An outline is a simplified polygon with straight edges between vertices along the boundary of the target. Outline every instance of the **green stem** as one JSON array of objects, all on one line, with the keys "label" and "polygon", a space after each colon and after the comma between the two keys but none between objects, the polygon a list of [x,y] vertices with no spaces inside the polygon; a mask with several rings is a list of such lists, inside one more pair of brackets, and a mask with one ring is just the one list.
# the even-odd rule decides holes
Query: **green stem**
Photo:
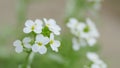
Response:
[{"label": "green stem", "polygon": [[27,55],[25,63],[23,67],[24,68],[31,68],[31,66],[34,56],[34,52],[30,52],[29,54],[28,52],[28,57]]}]

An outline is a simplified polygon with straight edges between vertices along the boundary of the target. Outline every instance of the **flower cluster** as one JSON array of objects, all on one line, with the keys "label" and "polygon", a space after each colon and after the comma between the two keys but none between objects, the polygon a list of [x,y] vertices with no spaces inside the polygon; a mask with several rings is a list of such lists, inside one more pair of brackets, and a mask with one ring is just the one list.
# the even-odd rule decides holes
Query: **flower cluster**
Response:
[{"label": "flower cluster", "polygon": [[55,34],[56,35],[60,35],[61,28],[59,28],[61,27],[57,25],[55,20],[53,19],[48,19],[50,20],[44,19],[43,20],[43,21],[38,19],[34,20],[36,21],[28,20],[25,22],[25,26],[23,30],[23,32],[29,35],[30,34],[31,36],[31,34],[35,37],[25,37],[22,41],[20,40],[16,40],[13,44],[15,47],[15,51],[18,53],[20,53],[24,51],[25,50],[30,51],[37,52],[41,54],[45,54],[47,51],[47,45],[50,45],[51,49],[56,52],[58,52],[58,47],[60,47],[60,41],[54,39]]},{"label": "flower cluster", "polygon": [[107,68],[107,65],[101,60],[97,54],[92,52],[88,52],[87,54],[87,58],[91,61],[92,61],[93,65],[92,63],[91,68]]},{"label": "flower cluster", "polygon": [[96,28],[96,27],[92,21],[88,18],[87,17],[86,22],[80,22],[74,18],[71,18],[67,24],[67,27],[69,27],[72,34],[75,35],[75,36],[72,41],[73,43],[73,49],[76,51],[80,49],[80,46],[84,46],[88,44],[90,46],[96,45],[95,44],[97,41],[98,36],[99,38],[99,34]]}]

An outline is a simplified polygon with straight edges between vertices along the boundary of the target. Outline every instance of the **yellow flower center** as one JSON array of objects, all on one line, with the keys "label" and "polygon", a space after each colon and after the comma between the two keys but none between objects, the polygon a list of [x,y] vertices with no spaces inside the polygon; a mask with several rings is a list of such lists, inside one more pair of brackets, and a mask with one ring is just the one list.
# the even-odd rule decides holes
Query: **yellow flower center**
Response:
[{"label": "yellow flower center", "polygon": [[51,24],[46,24],[47,27],[51,26],[49,25]]},{"label": "yellow flower center", "polygon": [[34,30],[35,28],[35,26],[32,26],[31,29]]},{"label": "yellow flower center", "polygon": [[52,40],[50,40],[50,44],[53,44],[55,42]]},{"label": "yellow flower center", "polygon": [[39,44],[37,45],[42,46],[42,43],[40,42],[37,43]]}]

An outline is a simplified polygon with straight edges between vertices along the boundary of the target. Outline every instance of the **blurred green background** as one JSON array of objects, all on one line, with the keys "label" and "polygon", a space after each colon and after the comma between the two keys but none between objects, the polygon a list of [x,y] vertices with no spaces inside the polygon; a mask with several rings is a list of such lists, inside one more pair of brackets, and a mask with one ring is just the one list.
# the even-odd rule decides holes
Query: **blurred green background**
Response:
[{"label": "blurred green background", "polygon": [[[102,7],[100,11],[100,15],[99,20],[103,20],[98,23],[97,24],[98,28],[100,32],[101,36],[99,40],[100,45],[102,46],[101,53],[101,57],[105,59],[105,61],[108,65],[108,68],[119,68],[120,60],[120,48],[119,44],[120,40],[120,22],[119,24],[120,20],[120,10],[119,5],[120,7],[120,1],[118,0],[104,0],[102,4]],[[18,34],[13,34],[15,33],[14,30],[18,25],[16,27],[17,18],[17,14],[16,9],[18,2],[17,0],[0,0],[0,68],[16,68],[19,63],[18,62],[22,63],[22,62],[24,59],[25,54],[16,54],[13,47],[12,42],[20,35]],[[32,1],[26,10],[27,10],[27,19],[31,19],[33,20],[37,18],[39,19],[46,18],[54,18],[63,29],[62,34],[66,32],[66,28],[63,21],[65,12],[66,4],[67,0],[32,0]],[[51,68],[50,65],[51,64],[46,62],[51,59],[46,60],[47,57],[41,58],[35,57],[36,64],[33,65],[34,67],[38,65],[39,67],[39,60],[43,61],[47,66]],[[56,66],[52,68],[57,68]],[[57,66],[59,65],[61,64],[57,64]],[[60,62],[62,62],[61,60]],[[54,61],[53,63],[55,63]],[[61,68],[63,68],[62,66]],[[21,25],[20,26],[21,28]],[[41,60],[42,59],[44,60]]]}]

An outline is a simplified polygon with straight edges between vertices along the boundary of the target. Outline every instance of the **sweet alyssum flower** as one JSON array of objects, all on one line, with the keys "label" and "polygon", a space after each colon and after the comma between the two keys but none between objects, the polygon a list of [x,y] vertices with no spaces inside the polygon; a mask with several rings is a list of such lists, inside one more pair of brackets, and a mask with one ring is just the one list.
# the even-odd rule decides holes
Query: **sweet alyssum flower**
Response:
[{"label": "sweet alyssum flower", "polygon": [[107,68],[107,66],[99,57],[96,53],[92,52],[88,52],[86,55],[89,60],[93,62],[93,65],[92,63],[91,68]]},{"label": "sweet alyssum flower", "polygon": [[36,19],[34,23],[32,20],[27,20],[25,23],[25,28],[23,30],[24,33],[29,33],[33,31],[33,32],[37,33],[41,33],[42,31],[42,26],[43,22],[41,20],[37,19]]},{"label": "sweet alyssum flower", "polygon": [[39,52],[41,54],[45,54],[47,51],[47,49],[45,45],[49,43],[49,38],[48,37],[44,37],[44,36],[40,34],[41,35],[37,35],[36,38],[35,43],[32,47],[32,51],[35,52]]},{"label": "sweet alyssum flower", "polygon": [[99,37],[99,34],[95,25],[88,17],[86,20],[87,25],[86,23],[86,26],[82,32],[81,30],[81,37],[87,40],[87,43],[91,46],[93,46],[96,42],[97,40],[95,39]]},{"label": "sweet alyssum flower", "polygon": [[50,45],[50,47],[51,47],[53,51],[58,52],[58,47],[60,47],[60,41],[54,39],[55,34],[56,35],[60,35],[61,27],[56,24],[55,20],[51,19],[47,20],[48,19],[43,19],[43,21],[38,19],[36,19],[34,23],[32,20],[28,20],[25,22],[25,26],[23,30],[23,32],[28,34],[28,36],[30,32],[31,34],[29,35],[33,38],[32,39],[29,37],[25,37],[22,41],[18,40],[15,41],[14,44],[16,52],[19,53],[23,52],[24,49],[28,49],[27,51],[37,52],[41,54],[45,54],[47,52],[47,48],[46,45]]},{"label": "sweet alyssum flower", "polygon": [[15,46],[15,50],[18,54],[19,53],[23,52],[23,46],[21,41],[20,40],[16,40],[13,44]]},{"label": "sweet alyssum flower", "polygon": [[23,52],[23,47],[27,48],[31,48],[31,43],[30,45],[31,39],[32,38],[26,37],[22,40],[23,41],[17,40],[12,44],[15,46],[15,50],[18,54],[19,53]]},{"label": "sweet alyssum flower", "polygon": [[58,52],[58,47],[60,47],[60,42],[58,40],[54,40],[54,34],[52,32],[50,35],[50,45],[53,51]]},{"label": "sweet alyssum flower", "polygon": [[84,45],[88,44],[90,46],[96,45],[95,44],[97,41],[98,36],[99,38],[99,34],[94,23],[88,18],[87,17],[85,24],[84,22],[80,22],[76,19],[75,18],[71,18],[67,24],[68,28],[69,27],[72,34],[76,36],[74,37],[77,37],[76,41],[74,38],[73,41],[73,49],[75,50],[79,50],[80,48],[81,45],[82,47],[81,42],[83,44],[84,42]]},{"label": "sweet alyssum flower", "polygon": [[80,22],[74,18],[71,18],[69,22],[67,23],[67,27],[69,27],[72,34],[74,34],[76,36],[80,36],[80,31],[82,31],[84,29],[85,25],[84,23]]},{"label": "sweet alyssum flower", "polygon": [[24,47],[29,48],[31,48],[31,44],[29,43],[33,40],[29,37],[26,37],[23,39]]},{"label": "sweet alyssum flower", "polygon": [[59,28],[61,27],[57,25],[55,20],[51,19],[48,20],[44,18],[45,26],[49,28],[49,30],[55,34],[56,35],[60,35],[61,28]]}]

